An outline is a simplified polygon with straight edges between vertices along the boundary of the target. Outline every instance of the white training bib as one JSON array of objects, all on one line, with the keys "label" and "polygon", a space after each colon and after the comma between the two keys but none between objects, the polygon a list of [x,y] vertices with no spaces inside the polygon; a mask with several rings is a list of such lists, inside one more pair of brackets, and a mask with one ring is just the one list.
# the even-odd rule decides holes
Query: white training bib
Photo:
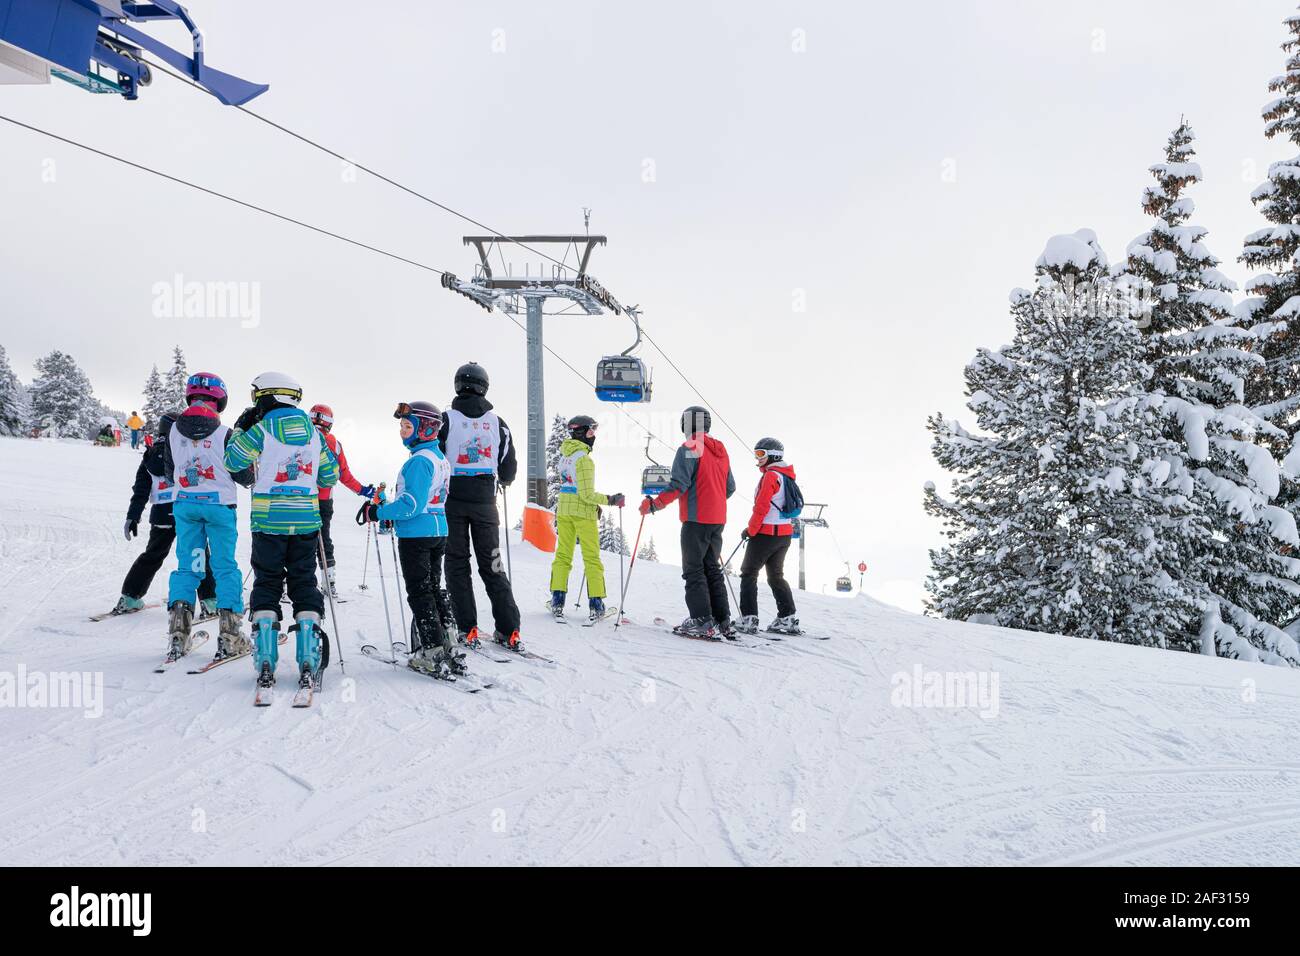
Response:
[{"label": "white training bib", "polygon": [[173,503],[175,499],[175,485],[169,482],[167,478],[149,474],[151,482],[149,500],[151,505],[160,505]]},{"label": "white training bib", "polygon": [[501,447],[502,433],[498,416],[490,410],[478,418],[470,418],[452,408],[447,412],[448,432],[446,442],[446,454],[451,466],[451,475],[459,476],[497,475],[498,457],[507,450]]},{"label": "white training bib", "polygon": [[236,504],[236,484],[224,464],[224,456],[229,427],[220,424],[210,435],[199,439],[190,439],[183,435],[178,427],[173,427],[169,435],[175,479],[175,502],[218,503],[224,505]]},{"label": "white training bib", "polygon": [[258,461],[257,476],[253,486],[253,493],[264,495],[308,496],[318,494],[317,473],[321,451],[320,433],[314,429],[308,443],[301,445],[290,445],[280,441],[269,429],[264,429],[262,453]]},{"label": "white training bib", "polygon": [[560,480],[559,493],[564,494],[571,494],[576,495],[578,491],[576,469],[577,461],[588,454],[588,449],[580,449],[569,455],[561,458],[559,464],[559,474]]},{"label": "white training bib", "polygon": [[[430,494],[422,513],[445,515],[445,505],[451,473],[451,469],[445,458],[430,449],[426,448],[418,451],[411,457],[422,457],[429,462],[433,469],[433,477],[430,489]],[[405,492],[405,484],[403,476],[400,472],[396,484],[396,497],[400,498]]]}]

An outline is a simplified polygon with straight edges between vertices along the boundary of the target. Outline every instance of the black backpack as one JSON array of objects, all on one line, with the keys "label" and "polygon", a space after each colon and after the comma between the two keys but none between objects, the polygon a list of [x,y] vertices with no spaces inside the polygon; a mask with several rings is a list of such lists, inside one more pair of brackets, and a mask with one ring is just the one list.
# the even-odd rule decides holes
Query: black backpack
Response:
[{"label": "black backpack", "polygon": [[806,501],[795,479],[787,475],[779,473],[784,486],[785,499],[784,506],[780,509],[779,514],[782,519],[794,519],[799,517]]}]

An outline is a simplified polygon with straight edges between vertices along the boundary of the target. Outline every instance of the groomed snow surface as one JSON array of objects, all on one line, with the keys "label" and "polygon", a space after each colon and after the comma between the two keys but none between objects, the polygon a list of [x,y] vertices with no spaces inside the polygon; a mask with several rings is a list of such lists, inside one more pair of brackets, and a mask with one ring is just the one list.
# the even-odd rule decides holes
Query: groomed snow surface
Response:
[{"label": "groomed snow surface", "polygon": [[[513,566],[527,643],[559,664],[469,662],[499,686],[473,697],[360,657],[358,632],[379,643],[386,632],[372,554],[369,592],[359,591],[365,536],[350,520],[356,497],[342,490],[335,524],[344,604],[339,607],[347,680],[335,663],[312,710],[291,710],[292,647],[282,649],[280,696],[270,709],[254,709],[252,665],[243,660],[203,676],[151,673],[165,651],[163,609],[94,624],[86,616],[112,607],[125,571],[144,541],[123,542],[121,526],[138,457],[127,449],[0,438],[0,676],[75,671],[103,675],[102,717],[73,708],[0,708],[0,860],[10,864],[1300,864],[1300,758],[1295,749],[1300,675],[1285,669],[921,618],[874,602],[799,595],[802,620],[829,642],[794,638],[753,650],[687,641],[648,625],[655,615],[684,616],[677,567],[638,565],[629,598],[630,628],[557,626],[542,611],[550,557],[514,541]],[[982,701],[923,693],[930,674],[974,674]],[[673,514],[650,518],[661,554],[675,554]],[[164,599],[165,572],[153,583],[150,600]],[[765,622],[774,610],[765,588],[759,596]],[[249,537],[242,531],[240,557],[245,569]],[[480,623],[491,623],[480,591]]]}]

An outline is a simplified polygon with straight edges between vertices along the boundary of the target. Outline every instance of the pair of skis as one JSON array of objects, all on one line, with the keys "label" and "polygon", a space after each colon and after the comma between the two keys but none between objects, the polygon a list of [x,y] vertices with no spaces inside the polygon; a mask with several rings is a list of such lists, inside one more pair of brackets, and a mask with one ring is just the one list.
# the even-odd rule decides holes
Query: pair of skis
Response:
[{"label": "pair of skis", "polygon": [[[431,680],[463,693],[476,694],[495,686],[492,682],[484,680],[476,675],[467,673],[458,675],[453,674],[442,676],[414,669],[409,666],[410,655],[406,650],[396,651],[396,644],[389,655],[385,655],[379,648],[371,644],[363,644],[360,649],[363,656],[379,663],[388,665]],[[396,661],[390,654],[396,653]]]}]

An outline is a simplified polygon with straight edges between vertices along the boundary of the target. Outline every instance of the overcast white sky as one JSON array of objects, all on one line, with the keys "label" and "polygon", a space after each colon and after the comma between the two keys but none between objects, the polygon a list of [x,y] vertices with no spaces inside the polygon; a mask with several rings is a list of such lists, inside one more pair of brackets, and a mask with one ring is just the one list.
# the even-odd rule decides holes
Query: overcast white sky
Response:
[{"label": "overcast white sky", "polygon": [[[810,537],[810,589],[829,585],[845,560],[869,562],[868,592],[916,610],[938,527],[921,509],[923,481],[945,479],[929,455],[925,416],[940,410],[966,419],[961,371],[976,349],[1010,339],[1006,292],[1031,280],[1033,263],[1049,235],[1093,227],[1113,261],[1146,225],[1137,200],[1180,114],[1194,125],[1207,182],[1194,191],[1199,220],[1232,278],[1243,235],[1261,225],[1248,194],[1288,146],[1264,140],[1259,113],[1270,77],[1282,71],[1286,2],[965,2],[562,2],[223,3],[193,0],[213,66],[272,86],[252,107],[508,233],[582,231],[581,206],[593,207],[592,231],[610,236],[590,270],[625,303],[642,303],[648,328],[747,442],[768,434],[783,438],[809,500],[828,501],[834,537]],[[354,469],[363,480],[392,479],[403,456],[389,415],[397,399],[449,400],[451,371],[470,358],[490,369],[497,408],[517,430],[525,426],[523,333],[439,287],[435,276],[251,213],[0,123],[0,342],[25,381],[37,357],[55,347],[72,352],[110,406],[133,409],[152,362],[166,367],[172,343],[234,385],[236,407],[252,375],[272,367],[300,376],[311,400],[332,403]],[[459,238],[477,229],[366,177],[347,182],[340,164],[162,76],[135,104],[56,85],[0,88],[0,112],[463,275],[474,260]],[[260,290],[260,325],[246,330],[237,318],[161,320],[151,314],[156,282],[241,281]],[[631,343],[626,322],[608,317],[548,319],[547,342],[584,370]],[[598,453],[600,490],[635,492],[642,458],[634,433],[608,417]],[[668,439],[692,393],[651,348],[657,401],[632,413]],[[569,371],[547,357],[547,414],[608,413]],[[659,515],[648,526],[665,557],[676,560],[675,519]],[[746,493],[755,479],[745,446],[720,426]]]}]

